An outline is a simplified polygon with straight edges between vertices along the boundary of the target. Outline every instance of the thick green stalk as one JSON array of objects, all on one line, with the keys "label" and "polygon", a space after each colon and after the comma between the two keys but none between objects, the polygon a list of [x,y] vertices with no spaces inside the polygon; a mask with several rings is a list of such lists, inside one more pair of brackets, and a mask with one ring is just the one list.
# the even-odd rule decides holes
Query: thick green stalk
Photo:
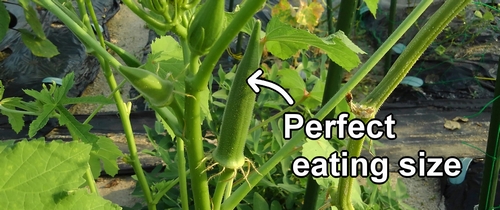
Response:
[{"label": "thick green stalk", "polygon": [[[330,113],[345,96],[349,92],[356,86],[383,57],[411,26],[425,10],[433,0],[424,0],[414,10],[382,45],[363,65],[358,71],[318,112],[314,117],[315,119],[322,120]],[[254,171],[248,176],[247,182],[243,183],[222,205],[222,209],[234,209],[239,203],[262,178],[271,170],[284,158],[289,157],[293,151],[297,151],[297,147],[301,145],[305,135],[302,128],[291,140],[287,143],[272,157],[258,169],[258,173]]]},{"label": "thick green stalk", "polygon": [[[496,100],[493,104],[491,116],[489,132],[488,137],[483,175],[480,194],[479,205],[479,209],[493,209],[494,205],[500,167],[500,148],[499,144],[500,132],[500,100]],[[497,77],[495,87],[495,99],[500,95],[500,73],[498,73],[500,70],[500,64],[497,69]]]},{"label": "thick green stalk", "polygon": [[[344,73],[345,70],[339,65],[331,60],[329,60],[329,64],[327,76],[325,84],[324,92],[323,97],[323,106],[340,88]],[[349,37],[351,30],[353,21],[355,16],[357,4],[357,0],[341,0],[336,31],[343,31]],[[319,186],[313,177],[309,174],[308,178],[303,208],[305,210],[312,206],[316,206],[317,199],[319,194]],[[327,116],[330,117],[334,117],[335,113],[335,109]],[[331,10],[330,13],[334,13]]]},{"label": "thick green stalk", "polygon": [[193,90],[200,91],[204,89],[207,85],[213,70],[218,61],[221,56],[233,39],[240,31],[243,27],[253,16],[256,13],[261,9],[266,1],[264,0],[254,0],[250,1],[245,1],[238,12],[236,14],[231,22],[227,27],[222,33],[219,38],[216,42],[211,48],[210,52],[207,54],[200,67],[200,72],[193,78],[191,80],[190,78]]},{"label": "thick green stalk", "polygon": [[186,87],[185,108],[184,132],[183,134],[186,140],[189,167],[191,171],[191,184],[195,205],[195,209],[200,210],[210,209],[210,197],[208,185],[208,180],[206,172],[206,166],[204,163],[205,156],[203,148],[203,144],[201,126],[201,108],[199,99],[201,98],[201,90],[193,88],[194,84],[190,82],[188,78],[192,78],[198,71],[199,66],[198,62],[200,57],[191,53],[188,75],[186,78]]},{"label": "thick green stalk", "polygon": [[[376,111],[370,117],[362,116],[363,120],[367,121],[374,117],[378,109],[406,75],[418,59],[439,34],[451,21],[454,17],[468,5],[470,1],[466,0],[462,0],[460,1],[448,1],[444,3],[436,13],[432,15],[430,19],[417,34],[400,57],[396,61],[379,85],[361,102],[361,106],[365,106]],[[340,178],[340,183],[338,201],[340,209],[353,209],[350,198],[353,181],[352,177]],[[349,140],[348,145],[349,156],[357,157],[361,154],[364,138],[361,140]],[[421,2],[415,10],[420,9],[425,10],[425,9]],[[432,1],[428,1],[429,5]]]}]

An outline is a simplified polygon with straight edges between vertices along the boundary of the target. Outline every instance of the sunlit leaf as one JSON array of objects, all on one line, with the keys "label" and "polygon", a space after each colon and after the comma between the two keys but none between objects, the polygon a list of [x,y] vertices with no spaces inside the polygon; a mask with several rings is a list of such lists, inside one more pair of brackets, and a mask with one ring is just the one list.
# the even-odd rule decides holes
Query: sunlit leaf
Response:
[{"label": "sunlit leaf", "polygon": [[348,39],[343,32],[340,31],[325,38],[320,38],[315,35],[303,30],[296,29],[291,26],[281,22],[278,19],[274,18],[267,24],[266,46],[268,50],[274,55],[282,59],[286,59],[291,57],[299,50],[305,49],[306,51],[311,46],[319,48],[325,51],[332,60],[348,71],[349,71],[360,64],[360,60],[356,53],[363,53],[363,51],[357,47],[351,42],[347,42]]}]

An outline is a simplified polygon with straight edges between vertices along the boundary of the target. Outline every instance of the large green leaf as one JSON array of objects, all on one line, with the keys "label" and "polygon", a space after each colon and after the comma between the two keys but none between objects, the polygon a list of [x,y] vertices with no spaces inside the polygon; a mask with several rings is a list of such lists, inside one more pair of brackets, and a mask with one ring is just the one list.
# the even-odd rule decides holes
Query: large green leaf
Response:
[{"label": "large green leaf", "polygon": [[99,209],[99,210],[123,209],[116,204],[115,204],[110,201],[103,198],[96,194],[91,194],[85,189],[80,189],[75,191],[69,192],[68,195],[59,201],[55,209],[57,210],[78,209],[95,210]]},{"label": "large green leaf", "polygon": [[83,175],[87,169],[88,165],[89,153],[92,146],[78,142],[71,142],[67,143],[60,141],[54,141],[47,143],[42,139],[28,141],[24,140],[14,145],[0,150],[0,192],[0,197],[3,209],[55,209],[57,203],[67,191],[77,189],[85,182]]},{"label": "large green leaf", "polygon": [[46,38],[42,38],[38,37],[24,29],[20,29],[18,30],[21,34],[21,38],[23,42],[31,51],[35,56],[49,58],[58,55],[59,53],[56,46]]},{"label": "large green leaf", "polygon": [[319,48],[323,50],[328,54],[329,58],[345,69],[349,71],[351,70],[360,64],[360,60],[356,53],[365,53],[363,51],[348,39],[342,31],[336,32],[336,33],[324,38],[320,38],[304,30],[296,29],[291,26],[281,22],[277,18],[273,18],[267,25],[266,46],[269,52],[282,59],[290,58],[293,55],[299,50],[303,49],[307,50],[311,46]]}]

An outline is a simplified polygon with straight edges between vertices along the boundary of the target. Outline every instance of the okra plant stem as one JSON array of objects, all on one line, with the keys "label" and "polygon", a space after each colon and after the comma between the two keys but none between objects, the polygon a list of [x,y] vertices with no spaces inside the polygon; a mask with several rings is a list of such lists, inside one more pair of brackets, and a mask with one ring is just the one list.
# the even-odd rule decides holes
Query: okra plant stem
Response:
[{"label": "okra plant stem", "polygon": [[[152,202],[152,195],[141,165],[138,158],[137,150],[129,117],[129,111],[123,100],[119,91],[115,91],[113,95],[114,100],[115,100],[120,117],[124,130],[125,135],[127,140],[127,144],[130,152],[130,158],[139,183],[143,191],[149,210],[155,210],[156,206]],[[118,68],[121,64],[102,47],[99,44],[93,37],[89,36],[86,32],[58,7],[50,0],[41,0],[40,2],[42,6],[54,14],[76,35],[96,52],[100,63],[109,62],[114,68]],[[110,90],[116,90],[117,84],[109,65],[103,65],[103,71]]]},{"label": "okra plant stem", "polygon": [[[89,19],[85,5],[85,2],[82,0],[78,0],[77,2],[78,8],[80,12],[80,17],[87,29],[87,33],[90,35],[94,35],[92,29],[90,25]],[[86,171],[85,176],[84,176],[87,182],[89,188],[92,193],[99,194],[96,187],[95,179],[93,176],[92,171],[90,167],[90,165],[87,166],[89,166]],[[60,108],[64,109],[64,107],[60,106]]]},{"label": "okra plant stem", "polygon": [[209,209],[211,208],[209,191],[208,186],[208,180],[206,172],[206,166],[204,163],[205,156],[203,148],[203,138],[201,128],[202,123],[201,120],[201,108],[199,100],[201,98],[201,90],[195,89],[193,88],[194,84],[189,82],[189,78],[193,77],[198,72],[199,64],[199,57],[191,53],[188,74],[186,78],[186,85],[185,110],[184,131],[183,136],[185,137],[187,150],[189,167],[191,172],[191,184],[195,205],[195,209],[200,210]]},{"label": "okra plant stem", "polygon": [[[447,1],[433,14],[429,20],[413,39],[405,50],[395,62],[381,82],[360,104],[375,109],[374,116],[383,103],[394,90],[423,53],[441,32],[453,19],[461,11],[471,2],[467,0],[458,0],[454,1]],[[350,198],[353,179],[352,177],[340,178],[339,195],[338,199],[341,209],[351,209],[352,206]],[[348,146],[349,155],[356,157],[360,155],[365,137],[361,140],[349,140]],[[420,9],[425,11],[422,5],[424,1],[419,4],[415,10]],[[430,4],[432,1],[430,0],[424,3]],[[371,118],[365,119],[364,120],[366,122]]]},{"label": "okra plant stem", "polygon": [[228,168],[226,168],[218,178],[218,180],[212,201],[214,206],[213,210],[220,210],[221,205],[225,190],[231,190],[227,188],[227,185],[233,181],[233,178],[235,174],[235,170]]},{"label": "okra plant stem", "polygon": [[[425,0],[420,3],[395,31],[369,59],[362,65],[358,71],[318,112],[314,117],[314,118],[322,121],[345,96],[349,92],[356,86],[383,57],[411,26],[425,10],[433,0]],[[297,147],[300,147],[305,136],[302,128],[292,139],[288,142],[272,157],[258,169],[259,173],[253,171],[248,177],[248,182],[243,183],[228,199],[223,202],[222,209],[234,209],[239,203],[262,178],[266,174],[270,172],[282,159],[288,157],[293,150]]]},{"label": "okra plant stem", "polygon": [[378,108],[380,108],[383,103],[389,96],[392,92],[399,84],[419,58],[441,32],[455,17],[461,11],[471,2],[467,0],[455,0],[453,1],[446,1],[431,17],[428,21],[415,36],[389,70],[386,77],[384,77],[380,83],[376,86],[372,92],[367,95],[365,99],[361,101],[361,104]]},{"label": "okra plant stem", "polygon": [[178,180],[179,178],[180,191],[181,205],[183,210],[189,210],[188,191],[187,185],[186,164],[185,154],[184,141],[180,138],[177,137],[176,140],[177,142],[176,147],[176,151],[178,170],[179,171],[178,176],[179,174]]},{"label": "okra plant stem", "polygon": [[86,180],[91,193],[93,193],[99,195],[99,193],[97,189],[96,184],[94,180],[93,174],[91,170],[90,166],[89,164],[85,174],[85,178]]},{"label": "okra plant stem", "polygon": [[151,16],[145,11],[138,6],[133,0],[123,0],[122,2],[133,12],[143,20],[155,28],[161,29],[165,29],[167,26],[166,24],[159,21]]}]

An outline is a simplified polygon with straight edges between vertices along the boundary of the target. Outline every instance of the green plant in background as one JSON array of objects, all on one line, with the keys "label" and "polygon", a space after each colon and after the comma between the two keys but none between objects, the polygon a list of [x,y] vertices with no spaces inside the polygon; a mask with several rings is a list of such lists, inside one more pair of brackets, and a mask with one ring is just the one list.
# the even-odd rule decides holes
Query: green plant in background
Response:
[{"label": "green plant in background", "polygon": [[[361,64],[357,54],[365,53],[341,31],[322,37],[283,22],[278,18],[272,18],[263,32],[259,21],[251,17],[265,5],[265,0],[244,1],[236,12],[223,12],[223,0],[192,1],[180,0],[145,0],[138,3],[128,0],[123,3],[160,35],[151,45],[152,51],[145,64],[139,64],[138,59],[104,40],[100,29],[95,37],[91,24],[98,25],[90,0],[77,0],[75,10],[70,1],[37,0],[33,2],[53,13],[87,46],[88,52],[96,56],[100,63],[112,94],[107,98],[101,96],[91,97],[67,98],[66,93],[72,85],[72,74],[65,77],[61,88],[53,85],[40,91],[25,90],[35,101],[25,102],[18,98],[5,98],[0,101],[0,108],[17,132],[22,128],[24,114],[38,117],[29,127],[30,138],[53,117],[69,129],[74,141],[70,143],[33,141],[23,141],[17,144],[7,141],[0,144],[0,159],[10,164],[0,166],[0,171],[6,171],[0,178],[0,193],[12,208],[33,208],[42,205],[51,209],[67,209],[84,202],[90,209],[94,205],[106,209],[119,208],[97,196],[94,179],[101,171],[101,161],[107,174],[114,175],[118,169],[116,159],[122,155],[110,139],[93,135],[88,123],[97,110],[83,123],[78,122],[63,105],[78,103],[110,104],[114,100],[120,116],[130,153],[122,156],[125,162],[133,166],[137,182],[148,209],[174,207],[188,209],[192,206],[196,209],[278,209],[284,204],[288,208],[297,208],[307,196],[299,200],[293,198],[304,193],[305,180],[296,177],[289,172],[291,160],[300,152],[309,159],[321,152],[323,156],[337,150],[327,140],[306,140],[302,129],[289,140],[283,138],[281,115],[289,111],[297,111],[307,118],[325,119],[334,108],[352,113],[365,121],[372,119],[381,105],[432,41],[455,16],[469,3],[465,0],[448,2],[435,14],[396,62],[383,80],[367,98],[359,103],[343,99],[368,73],[430,4],[432,0],[424,0],[419,5],[346,84],[330,97],[323,98],[326,84],[332,82],[324,67],[326,56],[347,72]],[[145,151],[160,158],[170,166],[163,172],[144,173],[140,163],[130,120],[131,104],[123,101],[112,70],[117,71],[139,91],[157,114],[159,121],[154,129],[145,128],[155,151]],[[366,207],[360,186],[351,177],[338,179],[330,177],[313,179],[322,187],[328,190],[330,197],[328,204],[341,209],[362,209]],[[240,64],[229,73],[219,70],[219,79],[214,79],[212,74],[217,62],[230,43],[241,32],[252,35]],[[245,79],[259,67],[263,67],[264,77],[286,88],[296,103],[290,107],[273,92],[264,89],[254,103],[256,97],[245,84]],[[20,2],[36,37],[25,42],[35,52],[49,46],[27,0]],[[264,49],[283,61],[302,51],[302,67],[295,69],[285,63],[280,67],[274,64],[267,70],[260,62]],[[310,4],[295,20],[311,31],[319,21],[318,5]],[[315,63],[308,61],[306,51],[311,47],[321,49],[324,53],[319,75],[310,70]],[[348,140],[347,149],[352,156],[359,156],[364,142]],[[204,138],[209,130],[218,141],[216,146],[207,143]],[[122,64],[106,51],[107,45],[126,62]],[[366,1],[373,15],[378,1]],[[327,201],[325,194],[318,196],[317,208]],[[222,89],[215,92],[209,88],[215,80]],[[92,194],[79,189],[85,180]],[[0,24],[1,39],[9,25]],[[269,112],[255,111],[254,107],[268,107]],[[179,38],[179,43],[171,36],[165,35],[169,30]],[[6,17],[6,12],[0,4],[0,17]],[[42,183],[35,189],[30,188],[34,182]],[[54,56],[53,50],[42,54]],[[281,103],[268,103],[270,98]],[[178,197],[171,197],[174,189]],[[214,162],[222,167],[216,168]]]}]

